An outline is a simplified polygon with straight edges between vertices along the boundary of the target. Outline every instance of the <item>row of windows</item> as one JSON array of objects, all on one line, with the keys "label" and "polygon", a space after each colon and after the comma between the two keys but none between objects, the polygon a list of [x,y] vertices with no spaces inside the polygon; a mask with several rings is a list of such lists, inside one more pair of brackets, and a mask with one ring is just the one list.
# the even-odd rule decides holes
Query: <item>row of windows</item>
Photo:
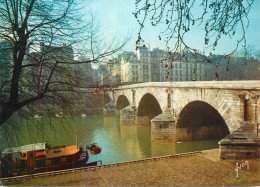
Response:
[{"label": "row of windows", "polygon": [[[194,63],[177,63],[173,62],[173,64],[172,62],[173,68],[186,68],[186,69],[190,68],[192,69],[197,68],[202,69],[202,68],[206,68],[207,66],[205,67],[205,65],[200,63],[195,65]],[[157,61],[156,61],[152,63],[151,62],[152,66],[156,67],[154,66],[159,67],[155,65],[158,64]],[[148,59],[143,59],[142,62],[144,63],[148,63]],[[162,67],[163,68],[168,68],[169,64],[166,65],[165,63]],[[133,68],[137,68],[138,66],[136,65],[132,65]]]},{"label": "row of windows", "polygon": [[143,65],[143,69],[148,69],[148,65]]},{"label": "row of windows", "polygon": [[140,53],[140,56],[148,56],[146,57],[155,56],[167,57],[167,54],[165,53],[158,53],[155,55],[151,55],[151,53]]},{"label": "row of windows", "polygon": [[[137,69],[138,67],[138,65],[132,65],[132,69]],[[149,67],[149,65],[143,65],[143,69],[148,69]]]},{"label": "row of windows", "polygon": [[148,76],[149,74],[149,72],[147,71],[143,71],[143,76]]},{"label": "row of windows", "polygon": [[161,79],[163,81],[171,81],[169,80],[174,81],[189,81],[200,80],[201,82],[202,78],[203,77],[176,77],[172,76],[166,77],[167,76],[162,76]]},{"label": "row of windows", "polygon": [[143,77],[143,81],[145,82],[149,81],[149,78],[147,77]]},{"label": "row of windows", "polygon": [[199,74],[207,76],[212,75],[212,72],[210,71],[195,71],[195,73],[192,69],[190,70],[172,70],[170,71],[162,70],[162,75],[166,75],[168,71],[170,74],[175,74],[176,76],[179,75],[181,76],[186,73],[186,75],[190,75]]},{"label": "row of windows", "polygon": [[135,82],[139,81],[138,80],[138,77],[132,77],[132,81]]},{"label": "row of windows", "polygon": [[[202,69],[200,68],[204,68],[204,65],[202,64],[198,64],[195,66],[195,64],[191,63],[188,64],[188,63],[183,64],[185,63],[173,63],[172,66],[173,64],[173,68],[186,68],[186,69],[190,68],[194,69],[192,68],[196,68],[196,67]],[[168,68],[169,64],[166,65],[166,63],[163,68]]]}]

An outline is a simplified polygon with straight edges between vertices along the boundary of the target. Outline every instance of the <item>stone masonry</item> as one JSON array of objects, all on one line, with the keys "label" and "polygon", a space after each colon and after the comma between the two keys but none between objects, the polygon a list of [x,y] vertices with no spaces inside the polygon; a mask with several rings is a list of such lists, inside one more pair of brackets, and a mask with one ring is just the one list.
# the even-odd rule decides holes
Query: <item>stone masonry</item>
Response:
[{"label": "stone masonry", "polygon": [[170,109],[166,109],[163,113],[157,116],[151,120],[151,126],[152,124],[151,130],[151,134],[153,142],[154,141],[165,141],[172,142],[174,141],[175,127],[175,119],[173,115],[171,113]]},{"label": "stone masonry", "polygon": [[241,127],[227,136],[219,142],[220,148],[220,158],[223,159],[253,159],[260,158],[260,141],[259,124],[253,123],[248,123],[250,124],[245,124]]},{"label": "stone masonry", "polygon": [[[260,81],[203,81],[197,82],[194,81],[190,82],[151,82],[121,86],[114,88],[108,89],[105,91],[110,97],[113,103],[116,103],[118,96],[124,95],[128,100],[131,106],[136,110],[136,114],[138,113],[140,103],[146,94],[151,94],[158,102],[162,110],[168,107],[177,119],[183,108],[188,104],[194,101],[202,101],[207,103],[217,110],[224,120],[228,127],[230,132],[232,132],[239,128],[245,121],[259,123],[260,109],[260,101],[259,97],[260,93]],[[140,117],[140,116],[135,116],[135,120]],[[141,116],[143,119],[145,116]]]}]

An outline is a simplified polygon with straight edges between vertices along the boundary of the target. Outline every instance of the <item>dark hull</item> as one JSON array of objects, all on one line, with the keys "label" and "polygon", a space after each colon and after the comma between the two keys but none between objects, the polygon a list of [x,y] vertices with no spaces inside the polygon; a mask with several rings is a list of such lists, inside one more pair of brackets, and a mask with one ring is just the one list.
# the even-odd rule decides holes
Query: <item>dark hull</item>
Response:
[{"label": "dark hull", "polygon": [[[34,173],[45,172],[61,170],[66,169],[70,169],[74,168],[83,167],[85,166],[89,158],[88,154],[87,152],[83,152],[80,156],[79,158],[78,155],[68,156],[68,162],[62,163],[56,162],[56,165],[55,162],[55,158],[53,165],[47,166],[38,167],[33,170]],[[56,158],[56,160],[59,160],[59,158]]]}]

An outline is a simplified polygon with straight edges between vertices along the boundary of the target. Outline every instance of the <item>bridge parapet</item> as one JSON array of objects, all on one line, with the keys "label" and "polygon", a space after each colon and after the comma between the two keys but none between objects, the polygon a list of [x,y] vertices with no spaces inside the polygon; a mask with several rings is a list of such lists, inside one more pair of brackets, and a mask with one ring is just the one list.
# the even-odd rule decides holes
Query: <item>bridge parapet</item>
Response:
[{"label": "bridge parapet", "polygon": [[260,81],[258,80],[252,80],[248,81],[197,81],[177,82],[150,82],[134,84],[122,86],[119,86],[113,89],[116,93],[118,90],[135,89],[137,93],[139,88],[151,87],[160,88],[197,88],[210,89],[239,90],[253,90],[260,91]]}]

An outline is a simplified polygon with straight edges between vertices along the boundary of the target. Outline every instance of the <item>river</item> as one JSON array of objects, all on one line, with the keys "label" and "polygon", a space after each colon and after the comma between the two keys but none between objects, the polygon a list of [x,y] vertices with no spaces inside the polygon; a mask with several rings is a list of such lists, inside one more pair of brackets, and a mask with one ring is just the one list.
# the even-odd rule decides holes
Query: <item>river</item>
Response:
[{"label": "river", "polygon": [[[120,117],[105,117],[101,115],[96,115],[85,117],[49,118],[44,117],[39,119],[19,120],[18,127],[19,125],[19,130],[13,131],[17,133],[0,134],[1,140],[0,149],[2,150],[7,147],[20,146],[33,143],[48,142],[51,146],[70,145],[75,144],[75,131],[77,131],[78,137],[78,144],[85,147],[87,144],[96,143],[102,148],[102,152],[98,155],[90,155],[89,161],[102,160],[103,164],[142,159],[147,158],[187,152],[217,148],[218,146],[217,140],[190,141],[174,143],[164,142],[151,142],[151,126],[130,126],[120,125]],[[13,138],[13,141],[7,141],[7,139]]]}]

